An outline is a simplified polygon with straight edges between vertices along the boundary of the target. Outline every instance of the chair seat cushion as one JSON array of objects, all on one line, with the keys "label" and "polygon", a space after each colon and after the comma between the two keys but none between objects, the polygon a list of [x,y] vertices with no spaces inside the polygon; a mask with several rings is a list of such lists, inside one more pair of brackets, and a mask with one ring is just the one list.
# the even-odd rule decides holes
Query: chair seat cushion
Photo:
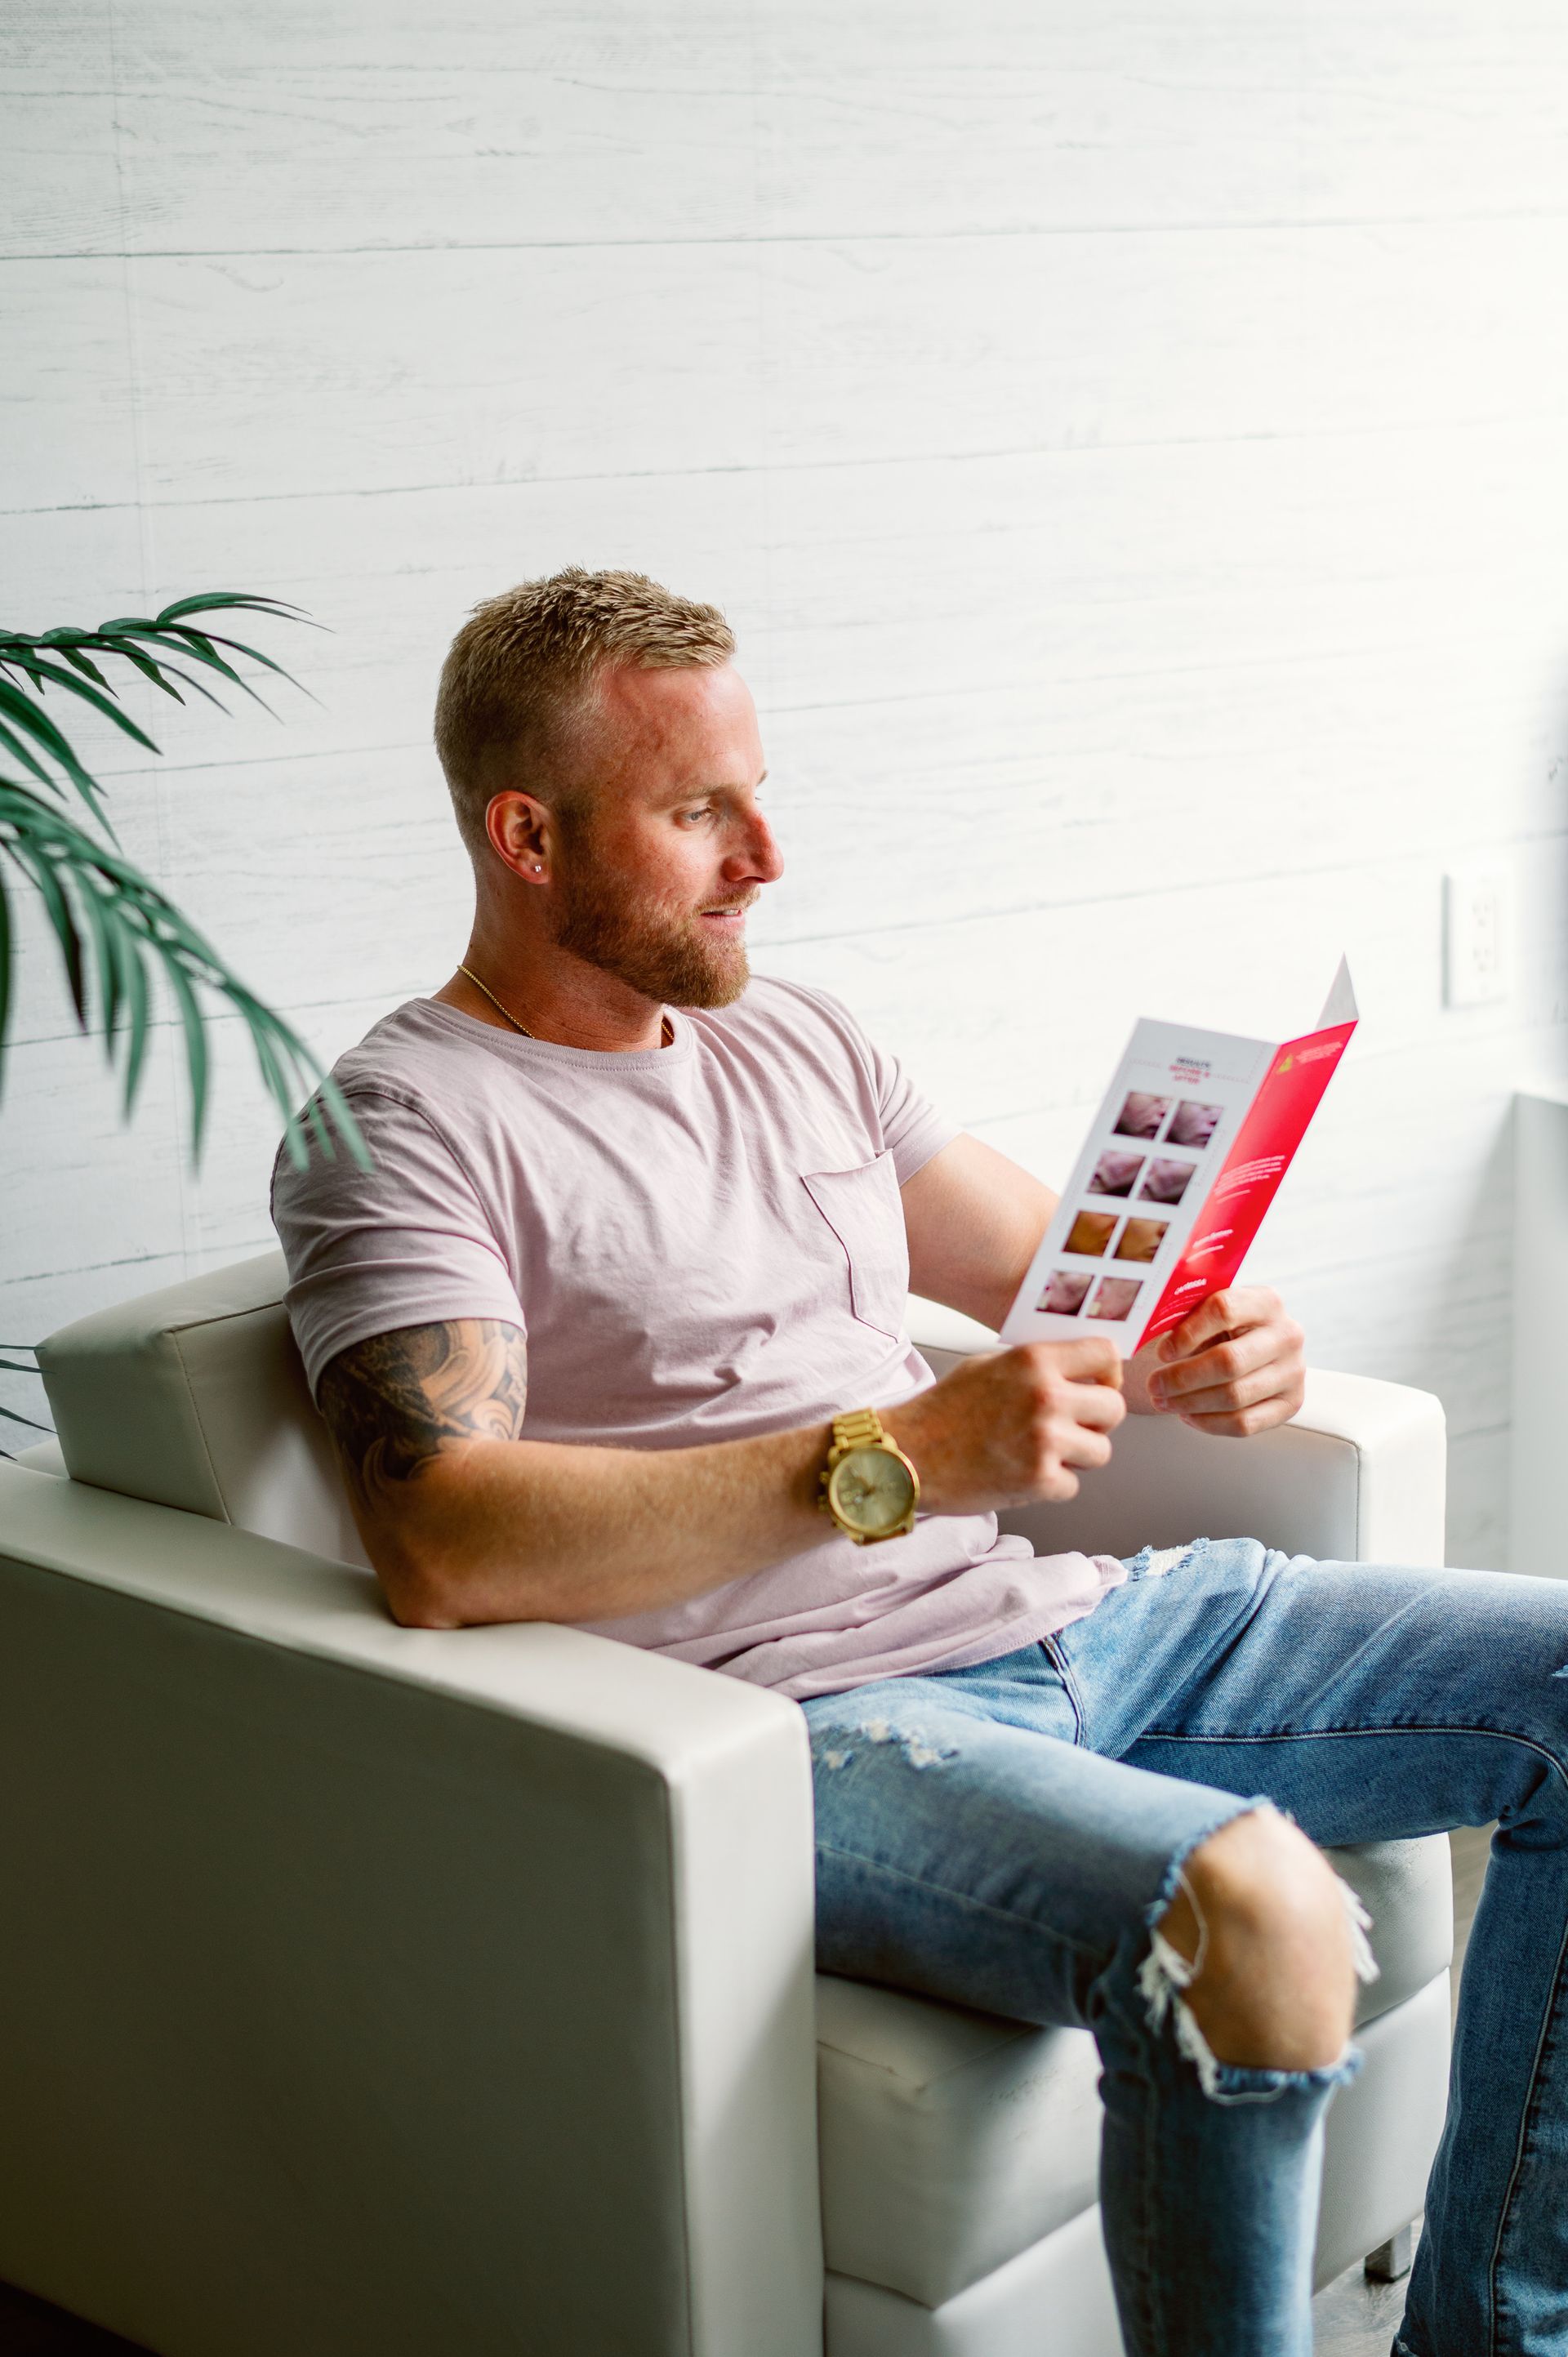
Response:
[{"label": "chair seat cushion", "polygon": [[[934,2308],[1096,2201],[1100,2134],[1097,2056],[1090,2035],[1078,2029],[1042,2029],[865,1983],[818,1976],[820,2126],[825,2254],[831,2269],[894,2289]],[[1381,1976],[1363,1990],[1358,2019],[1368,2020],[1402,2002],[1445,1968],[1452,1953],[1452,1896],[1446,1836],[1331,1852],[1336,1867],[1359,1893],[1372,1919],[1371,1942]]]}]

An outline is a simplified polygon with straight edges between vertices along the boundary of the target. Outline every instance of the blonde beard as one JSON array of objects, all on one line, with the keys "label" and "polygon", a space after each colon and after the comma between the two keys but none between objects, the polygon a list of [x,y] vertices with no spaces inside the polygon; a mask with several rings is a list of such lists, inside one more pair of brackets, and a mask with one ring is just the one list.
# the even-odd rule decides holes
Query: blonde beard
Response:
[{"label": "blonde beard", "polygon": [[568,879],[555,945],[627,985],[654,1003],[697,1008],[720,1008],[740,997],[751,977],[744,940],[730,945],[704,940],[695,930],[701,920],[689,916],[679,920],[662,919],[618,883],[585,866]]}]

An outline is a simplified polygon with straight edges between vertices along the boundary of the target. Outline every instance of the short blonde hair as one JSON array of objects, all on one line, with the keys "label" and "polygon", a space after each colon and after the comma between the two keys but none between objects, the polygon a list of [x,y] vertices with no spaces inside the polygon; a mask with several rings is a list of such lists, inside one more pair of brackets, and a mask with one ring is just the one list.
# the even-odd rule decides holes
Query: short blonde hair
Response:
[{"label": "short blonde hair", "polygon": [[639,668],[717,667],[735,652],[734,635],[718,608],[679,597],[639,573],[568,567],[548,577],[525,582],[478,605],[456,634],[443,667],[435,708],[435,739],[464,841],[475,856],[486,846],[485,813],[491,797],[510,786],[535,792],[561,815],[575,815],[582,798],[563,759],[569,723],[586,703],[595,675],[606,664],[626,663]]}]

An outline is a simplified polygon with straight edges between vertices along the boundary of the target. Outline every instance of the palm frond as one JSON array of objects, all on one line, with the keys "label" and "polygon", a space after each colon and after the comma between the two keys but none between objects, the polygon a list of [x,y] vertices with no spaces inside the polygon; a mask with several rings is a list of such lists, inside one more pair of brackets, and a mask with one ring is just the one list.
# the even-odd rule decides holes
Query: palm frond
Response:
[{"label": "palm frond", "polygon": [[156,754],[159,747],[118,702],[119,691],[102,663],[115,658],[180,703],[182,686],[227,709],[199,672],[213,673],[270,710],[231,657],[255,664],[296,687],[301,683],[260,648],[197,625],[192,618],[235,611],[308,623],[310,618],[285,601],[243,593],[212,593],[176,600],[154,616],[119,616],[91,630],[63,625],[41,633],[0,630],[0,747],[38,780],[59,793],[63,778],[113,835],[97,782],[84,767],[58,721],[42,708],[50,690],[83,701],[144,748]]},{"label": "palm frond", "polygon": [[0,1418],[24,1426],[35,1431],[48,1435],[51,1433],[52,1427],[0,1405]]},{"label": "palm frond", "polygon": [[[27,1364],[22,1360],[0,1356],[0,1372],[27,1376],[36,1381],[39,1379],[39,1372],[36,1364]],[[35,1431],[48,1435],[52,1427],[0,1405],[0,1416],[8,1421],[25,1426]],[[35,1355],[35,1345],[0,1341],[0,1352],[14,1351],[26,1352],[30,1359]]]},{"label": "palm frond", "polygon": [[[65,775],[112,837],[114,831],[102,802],[100,787],[80,760],[66,736],[32,699],[4,676],[0,680],[0,740],[38,779],[58,793],[61,789],[47,765],[37,757],[38,748]],[[121,725],[155,752],[158,749],[151,739],[124,715],[119,716]]]},{"label": "palm frond", "polygon": [[242,984],[202,934],[143,872],[29,786],[0,777],[0,911],[5,909],[6,860],[38,889],[53,925],[79,1019],[88,1028],[89,985],[94,981],[107,1052],[113,1063],[124,1041],[125,1112],[133,1108],[142,1072],[149,1016],[148,974],[161,974],[181,1020],[190,1092],[192,1151],[199,1154],[208,1101],[208,1055],[199,989],[216,993],[239,1014],[248,1028],[263,1081],[283,1118],[287,1149],[298,1167],[308,1159],[306,1123],[328,1156],[335,1152],[326,1115],[352,1157],[366,1168],[371,1160],[346,1102],[297,1032]]}]

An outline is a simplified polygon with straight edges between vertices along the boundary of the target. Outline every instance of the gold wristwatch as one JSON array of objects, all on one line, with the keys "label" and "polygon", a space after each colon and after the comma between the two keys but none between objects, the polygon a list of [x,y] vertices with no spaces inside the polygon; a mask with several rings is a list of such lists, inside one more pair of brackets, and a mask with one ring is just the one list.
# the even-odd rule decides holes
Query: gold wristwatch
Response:
[{"label": "gold wristwatch", "polygon": [[914,1529],[920,1481],[913,1463],[886,1433],[875,1410],[864,1409],[832,1419],[832,1444],[821,1480],[820,1507],[854,1544],[868,1544],[910,1533]]}]

